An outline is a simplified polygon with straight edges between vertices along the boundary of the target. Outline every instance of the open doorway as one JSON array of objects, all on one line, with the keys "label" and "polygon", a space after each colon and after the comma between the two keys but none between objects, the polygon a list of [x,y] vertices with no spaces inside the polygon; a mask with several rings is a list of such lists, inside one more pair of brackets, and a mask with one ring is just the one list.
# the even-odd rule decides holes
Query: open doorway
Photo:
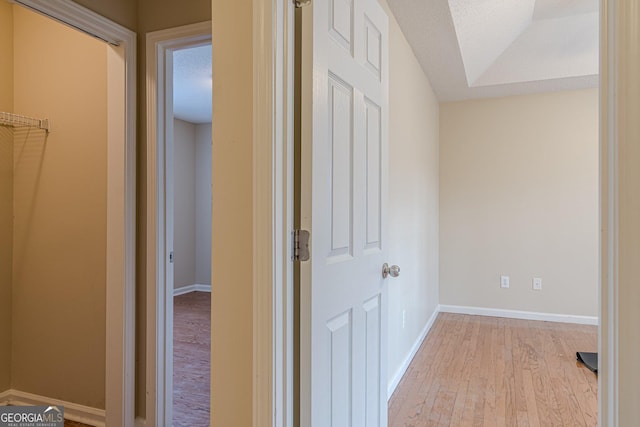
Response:
[{"label": "open doorway", "polygon": [[177,50],[173,54],[173,154],[173,256],[173,300],[174,304],[173,325],[173,426],[209,426],[210,391],[211,247],[211,211],[212,207],[211,186],[211,111],[212,88],[211,73],[211,43]]},{"label": "open doorway", "polygon": [[[532,421],[539,411],[559,420],[564,414],[554,407],[548,415],[539,401],[524,402],[518,394],[505,404],[502,391],[496,400],[495,375],[481,373],[479,365],[492,369],[499,357],[531,363],[505,380],[509,391],[521,386],[521,378],[534,369],[532,384],[551,384],[542,375],[567,375],[561,386],[582,381],[589,393],[580,391],[584,410],[573,417],[590,426],[597,418],[596,376],[574,365],[576,351],[597,351],[598,295],[598,16],[597,9],[567,17],[565,11],[539,10],[519,35],[556,47],[564,44],[548,38],[547,24],[561,33],[574,31],[571,63],[585,51],[587,69],[573,80],[572,91],[558,89],[559,78],[566,85],[568,77],[549,66],[539,71],[533,65],[548,65],[538,57],[539,52],[556,52],[547,48],[535,49],[531,57],[522,46],[516,45],[517,55],[499,48],[490,55],[482,76],[475,76],[464,55],[457,65],[460,34],[449,21],[442,33],[454,45],[445,47],[423,28],[438,29],[439,21],[472,16],[472,5],[451,6],[454,2],[441,1],[446,17],[437,15],[437,6],[425,3],[422,9],[388,1],[399,20],[390,12],[389,177],[390,259],[402,266],[402,274],[388,290],[388,382],[390,395],[410,367],[390,411],[390,425],[437,422],[464,426],[468,408],[479,408],[475,416],[497,426],[501,414],[510,424],[512,408],[528,407]],[[409,364],[432,326],[447,337],[443,340],[460,357],[459,362],[445,352],[419,353],[412,368]],[[324,40],[327,36],[322,14],[312,32],[317,41],[307,56],[324,68]],[[343,28],[330,28],[328,46],[360,45],[346,20]],[[338,90],[322,88],[327,76],[317,76],[312,93],[351,96],[350,80]],[[490,340],[476,334],[486,323],[497,327],[492,334],[510,339],[489,348]],[[547,341],[537,330],[547,324],[533,321],[588,323],[573,327],[562,323]],[[459,27],[479,29],[468,38],[474,42],[491,33],[486,28],[499,26],[484,23]],[[474,321],[461,337],[474,343],[468,348],[452,341],[453,332]],[[528,387],[529,395],[539,399],[549,389]],[[324,287],[319,302],[336,296]],[[535,80],[541,93],[532,95],[530,81]],[[524,56],[528,61],[524,71],[516,66]],[[552,14],[563,12],[563,21],[547,17]],[[501,17],[489,11],[487,17],[503,22]],[[457,384],[452,381],[461,373],[467,374]],[[449,57],[459,68],[446,61],[432,60]],[[336,76],[348,80],[342,67]],[[506,68],[510,77],[498,83]],[[334,333],[334,322],[325,322],[329,330]],[[519,336],[522,324],[530,334]],[[494,413],[481,414],[486,404]],[[546,369],[539,373],[535,369],[544,363]],[[549,346],[550,340],[567,346]],[[569,393],[551,401],[555,405]],[[572,337],[573,341],[562,338],[562,332]],[[511,316],[520,322],[502,320]],[[324,368],[318,377],[331,371]],[[423,48],[433,42],[433,50]],[[350,317],[341,325],[351,325]],[[437,348],[430,343],[421,348]],[[516,93],[516,82],[523,84]],[[336,136],[330,131],[320,135]]]},{"label": "open doorway", "polygon": [[151,425],[201,426],[209,425],[210,308],[211,242],[211,22],[206,22],[147,34],[148,109],[147,242],[147,422]]}]

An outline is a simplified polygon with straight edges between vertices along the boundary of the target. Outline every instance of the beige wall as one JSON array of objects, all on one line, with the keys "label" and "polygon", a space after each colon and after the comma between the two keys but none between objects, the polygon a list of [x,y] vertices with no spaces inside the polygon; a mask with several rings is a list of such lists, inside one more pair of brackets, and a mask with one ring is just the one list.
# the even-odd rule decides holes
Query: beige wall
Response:
[{"label": "beige wall", "polygon": [[212,271],[216,272],[212,279],[212,343],[211,402],[212,426],[248,426],[252,425],[253,317],[253,271],[251,259],[253,245],[252,190],[253,172],[252,143],[253,109],[252,14],[252,1],[212,0],[213,16],[213,100],[212,193],[214,202],[212,212]]},{"label": "beige wall", "polygon": [[174,119],[174,243],[173,247],[174,255],[174,289],[195,284],[196,262],[196,249],[195,242],[196,236],[195,205],[196,201],[195,186],[195,164],[196,160],[195,141],[196,125],[185,121]]},{"label": "beige wall", "polygon": [[13,302],[13,388],[23,391],[104,409],[105,365],[106,188],[106,44],[20,7],[14,7],[14,110],[22,114],[51,118],[53,131],[46,137],[44,131],[15,131]]},{"label": "beige wall", "polygon": [[[481,307],[588,316],[598,316],[598,90],[578,91],[448,103],[441,105],[440,208],[440,284],[441,304]],[[532,291],[532,277],[540,277],[543,281],[542,291]],[[510,276],[510,289],[500,289],[500,275]]]},{"label": "beige wall", "polygon": [[[430,84],[392,14],[387,8],[390,19],[390,55],[389,178],[389,254],[391,262],[401,267],[401,275],[389,283],[388,326],[388,367],[389,383],[394,379],[438,304],[438,186],[439,106]],[[403,311],[405,311],[405,323],[403,327]]]},{"label": "beige wall", "polygon": [[138,22],[138,32],[143,35],[149,32],[184,25],[211,20],[211,5],[210,1],[196,0],[191,0],[184,2],[177,2],[174,0],[137,0]]},{"label": "beige wall", "polygon": [[[13,232],[13,131],[8,127],[0,126],[0,344],[0,393],[10,388],[11,382],[11,301],[12,268],[13,248],[12,238]],[[13,18],[12,5],[6,2],[0,2],[0,112],[13,112]]]}]

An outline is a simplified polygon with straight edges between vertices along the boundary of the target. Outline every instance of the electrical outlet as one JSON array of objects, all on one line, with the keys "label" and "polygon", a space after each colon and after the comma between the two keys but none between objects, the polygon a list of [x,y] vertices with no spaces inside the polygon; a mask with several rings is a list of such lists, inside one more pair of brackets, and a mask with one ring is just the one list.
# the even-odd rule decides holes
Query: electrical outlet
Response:
[{"label": "electrical outlet", "polygon": [[510,284],[510,280],[509,276],[501,276],[500,281],[501,288],[509,288]]},{"label": "electrical outlet", "polygon": [[540,278],[533,278],[533,290],[542,290],[542,279]]},{"label": "electrical outlet", "polygon": [[404,329],[406,325],[406,310],[403,310],[402,313],[402,328]]}]

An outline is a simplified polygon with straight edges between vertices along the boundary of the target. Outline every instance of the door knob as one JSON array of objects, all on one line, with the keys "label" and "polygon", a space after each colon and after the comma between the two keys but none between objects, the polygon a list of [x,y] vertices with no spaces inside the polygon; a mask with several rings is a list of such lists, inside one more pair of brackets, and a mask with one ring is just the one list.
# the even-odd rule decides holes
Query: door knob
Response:
[{"label": "door knob", "polygon": [[386,263],[384,263],[382,270],[382,275],[383,279],[386,279],[388,275],[389,276],[394,277],[394,278],[399,276],[400,272],[400,268],[398,265],[394,265],[390,266]]}]

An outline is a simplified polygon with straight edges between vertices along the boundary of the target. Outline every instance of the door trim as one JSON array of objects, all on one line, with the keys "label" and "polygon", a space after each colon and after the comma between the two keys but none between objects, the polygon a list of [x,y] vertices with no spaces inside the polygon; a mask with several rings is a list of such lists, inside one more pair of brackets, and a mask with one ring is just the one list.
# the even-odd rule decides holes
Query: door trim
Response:
[{"label": "door trim", "polygon": [[253,0],[253,171],[253,220],[254,230],[253,253],[253,404],[253,427],[294,427],[293,410],[294,347],[293,336],[293,263],[291,259],[291,234],[293,227],[293,200],[294,74],[294,31],[295,9],[292,1]]},{"label": "door trim", "polygon": [[108,52],[107,60],[108,98],[107,193],[106,302],[106,424],[133,427],[135,414],[135,325],[136,191],[136,34],[122,26],[69,0],[15,0],[18,4],[107,42],[113,46]]},{"label": "door trim", "polygon": [[167,118],[173,116],[171,94],[166,93],[165,86],[172,63],[171,52],[176,49],[212,43],[212,25],[210,21],[148,33],[146,41],[147,139],[147,198],[146,202],[147,214],[147,258],[146,305],[147,309],[146,326],[146,425],[155,426],[168,426],[172,424],[173,370],[173,341],[167,337],[173,337],[173,287],[166,277],[166,268],[168,261],[168,252],[172,249],[166,238],[167,228],[171,219],[167,217],[167,204],[171,202],[171,192],[166,181],[172,178],[166,168],[172,139],[166,137],[167,133],[172,132],[173,126]]},{"label": "door trim", "polygon": [[[628,132],[634,121],[627,118],[624,109],[629,108],[629,98],[634,95],[620,89],[621,84],[628,76],[630,66],[625,58],[636,54],[637,46],[623,40],[636,33],[637,27],[633,14],[625,10],[626,4],[620,0],[601,0],[600,5],[600,184],[601,214],[600,218],[601,236],[600,243],[601,257],[599,349],[600,361],[598,381],[599,399],[598,413],[600,426],[617,427],[622,424],[619,401],[621,395],[620,366],[620,313],[621,305],[619,300],[620,274],[625,272],[620,267],[620,252],[629,251],[629,247],[621,245],[619,227],[620,227],[621,203],[619,190],[621,175],[618,159],[620,152],[620,142],[628,139]],[[635,99],[633,104],[637,108],[639,100]],[[632,283],[624,283],[625,287],[630,287]],[[628,182],[622,182],[629,188]]]}]

